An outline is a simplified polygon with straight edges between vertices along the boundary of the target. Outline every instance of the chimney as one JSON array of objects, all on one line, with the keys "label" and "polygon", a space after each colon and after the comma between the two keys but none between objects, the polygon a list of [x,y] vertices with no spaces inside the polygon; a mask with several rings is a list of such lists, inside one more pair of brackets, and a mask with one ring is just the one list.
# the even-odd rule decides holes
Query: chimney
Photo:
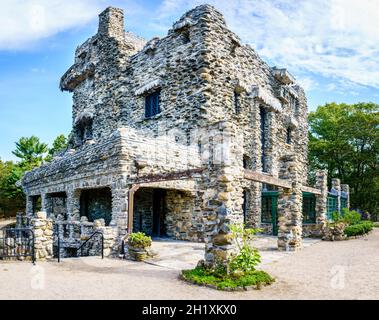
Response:
[{"label": "chimney", "polygon": [[103,11],[99,16],[99,25],[98,34],[101,35],[110,37],[115,38],[119,40],[124,40],[125,38],[124,21],[124,17],[123,10],[119,8],[109,7]]}]

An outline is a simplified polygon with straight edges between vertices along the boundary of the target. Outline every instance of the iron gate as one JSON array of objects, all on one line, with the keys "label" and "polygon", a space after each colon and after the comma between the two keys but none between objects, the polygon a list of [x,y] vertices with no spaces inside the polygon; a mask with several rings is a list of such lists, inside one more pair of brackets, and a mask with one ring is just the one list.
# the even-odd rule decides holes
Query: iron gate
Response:
[{"label": "iron gate", "polygon": [[33,263],[35,263],[35,259],[34,242],[35,239],[33,229],[26,227],[25,228],[21,227],[22,228],[3,228],[0,232],[2,232],[2,236],[1,243],[2,247],[0,247],[0,258],[3,259],[15,258],[20,259],[30,257]]}]

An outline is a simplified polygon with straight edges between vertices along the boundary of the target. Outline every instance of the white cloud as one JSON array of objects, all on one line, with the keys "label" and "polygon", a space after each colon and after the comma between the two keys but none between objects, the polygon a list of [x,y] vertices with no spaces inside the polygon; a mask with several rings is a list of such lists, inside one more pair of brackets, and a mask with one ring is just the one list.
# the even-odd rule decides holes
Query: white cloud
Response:
[{"label": "white cloud", "polygon": [[[224,14],[228,24],[244,41],[253,45],[263,57],[267,58],[279,65],[287,67],[296,74],[309,72],[328,77],[343,79],[357,84],[379,88],[379,43],[378,39],[379,21],[379,1],[375,0],[260,0],[207,0]],[[186,10],[204,2],[200,0],[165,0],[160,8],[158,19],[163,24],[167,24],[167,18],[171,16],[177,16],[178,12]]]},{"label": "white cloud", "polygon": [[19,49],[23,49],[41,39],[43,39],[65,30],[84,25],[93,19],[97,17],[98,13],[105,7],[101,0],[27,0],[1,0],[0,23],[0,50]]}]

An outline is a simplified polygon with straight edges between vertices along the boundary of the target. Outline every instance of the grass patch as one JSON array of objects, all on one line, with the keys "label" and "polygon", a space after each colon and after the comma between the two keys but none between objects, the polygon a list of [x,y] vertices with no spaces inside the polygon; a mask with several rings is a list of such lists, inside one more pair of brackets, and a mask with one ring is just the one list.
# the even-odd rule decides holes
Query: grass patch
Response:
[{"label": "grass patch", "polygon": [[374,226],[375,228],[379,228],[379,222],[374,222]]},{"label": "grass patch", "polygon": [[272,284],[276,280],[264,271],[257,270],[246,273],[239,276],[227,275],[216,275],[210,271],[202,267],[196,267],[195,269],[187,270],[182,270],[182,277],[186,280],[193,283],[200,285],[211,285],[215,287],[220,290],[244,288],[254,286],[259,289],[263,286]]}]

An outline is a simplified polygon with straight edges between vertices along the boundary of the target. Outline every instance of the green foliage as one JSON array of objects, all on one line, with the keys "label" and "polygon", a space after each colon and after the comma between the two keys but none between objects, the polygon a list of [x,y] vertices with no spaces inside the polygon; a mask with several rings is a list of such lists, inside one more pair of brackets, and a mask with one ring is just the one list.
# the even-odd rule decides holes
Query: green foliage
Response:
[{"label": "green foliage", "polygon": [[201,267],[196,267],[195,269],[189,270],[183,270],[182,273],[183,278],[191,282],[201,285],[212,285],[216,287],[221,290],[229,289],[244,288],[251,286],[254,286],[259,289],[263,286],[272,284],[276,280],[264,271],[258,271],[258,270],[249,272],[237,277],[230,274],[225,274],[218,276],[212,272],[205,268]]},{"label": "green foliage", "polygon": [[21,164],[26,167],[31,168],[40,166],[44,158],[44,156],[48,151],[47,144],[40,142],[39,138],[35,136],[25,137],[20,138],[18,142],[16,142],[16,150],[12,151],[15,156],[21,159]]},{"label": "green foliage", "polygon": [[379,222],[374,222],[373,225],[375,228],[379,228]]},{"label": "green foliage", "polygon": [[373,215],[379,213],[379,172],[378,168],[379,150],[379,105],[371,103],[360,103],[352,105],[331,103],[323,106],[319,106],[316,111],[309,114],[309,151],[310,171],[312,175],[318,169],[327,169],[329,178],[334,177],[340,178],[343,182],[350,185],[351,199],[350,197],[352,207],[368,211]]},{"label": "green foliage", "polygon": [[253,247],[252,243],[255,234],[261,231],[261,229],[246,228],[244,224],[233,224],[229,226],[231,233],[231,238],[238,249],[238,253],[231,255],[228,262],[228,266],[230,271],[235,273],[238,272],[246,273],[249,272],[254,271],[256,266],[261,262],[261,257],[258,250]]},{"label": "green foliage", "polygon": [[131,233],[128,238],[128,245],[135,248],[140,248],[142,249],[147,248],[151,246],[152,241],[151,237],[146,235],[142,232],[138,232],[136,233]]},{"label": "green foliage", "polygon": [[24,195],[20,189],[21,188],[16,187],[15,182],[18,180],[22,173],[20,168],[15,164],[11,161],[4,162],[0,160],[0,216],[4,215],[9,216],[15,215],[16,212],[22,210],[24,207]]},{"label": "green foliage", "polygon": [[45,157],[45,161],[52,161],[54,155],[66,149],[68,145],[68,138],[64,135],[62,134],[56,137],[56,138],[53,142],[52,147],[48,150],[48,154],[46,158]]},{"label": "green foliage", "polygon": [[365,234],[369,232],[374,228],[374,224],[370,221],[363,221],[363,222],[356,224],[351,225],[346,227],[344,231],[345,234],[350,237],[350,236],[354,236],[361,235]]},{"label": "green foliage", "polygon": [[[20,159],[20,161],[16,163],[11,161],[5,162],[0,161],[0,217],[2,214],[13,215],[18,211],[24,210],[25,204],[25,197],[21,188],[16,186],[16,182],[22,179],[23,175],[34,168],[40,166],[42,162],[51,160],[54,153],[64,149],[67,145],[67,138],[63,135],[59,135],[54,141],[51,149],[48,149],[47,144],[41,142],[39,138],[35,136],[20,138],[18,142],[16,142],[16,148],[12,153]],[[46,157],[44,156],[48,153]]]},{"label": "green foliage", "polygon": [[343,208],[342,211],[342,216],[345,223],[349,225],[353,225],[357,224],[361,222],[361,216],[357,211],[346,209],[348,208]]}]

